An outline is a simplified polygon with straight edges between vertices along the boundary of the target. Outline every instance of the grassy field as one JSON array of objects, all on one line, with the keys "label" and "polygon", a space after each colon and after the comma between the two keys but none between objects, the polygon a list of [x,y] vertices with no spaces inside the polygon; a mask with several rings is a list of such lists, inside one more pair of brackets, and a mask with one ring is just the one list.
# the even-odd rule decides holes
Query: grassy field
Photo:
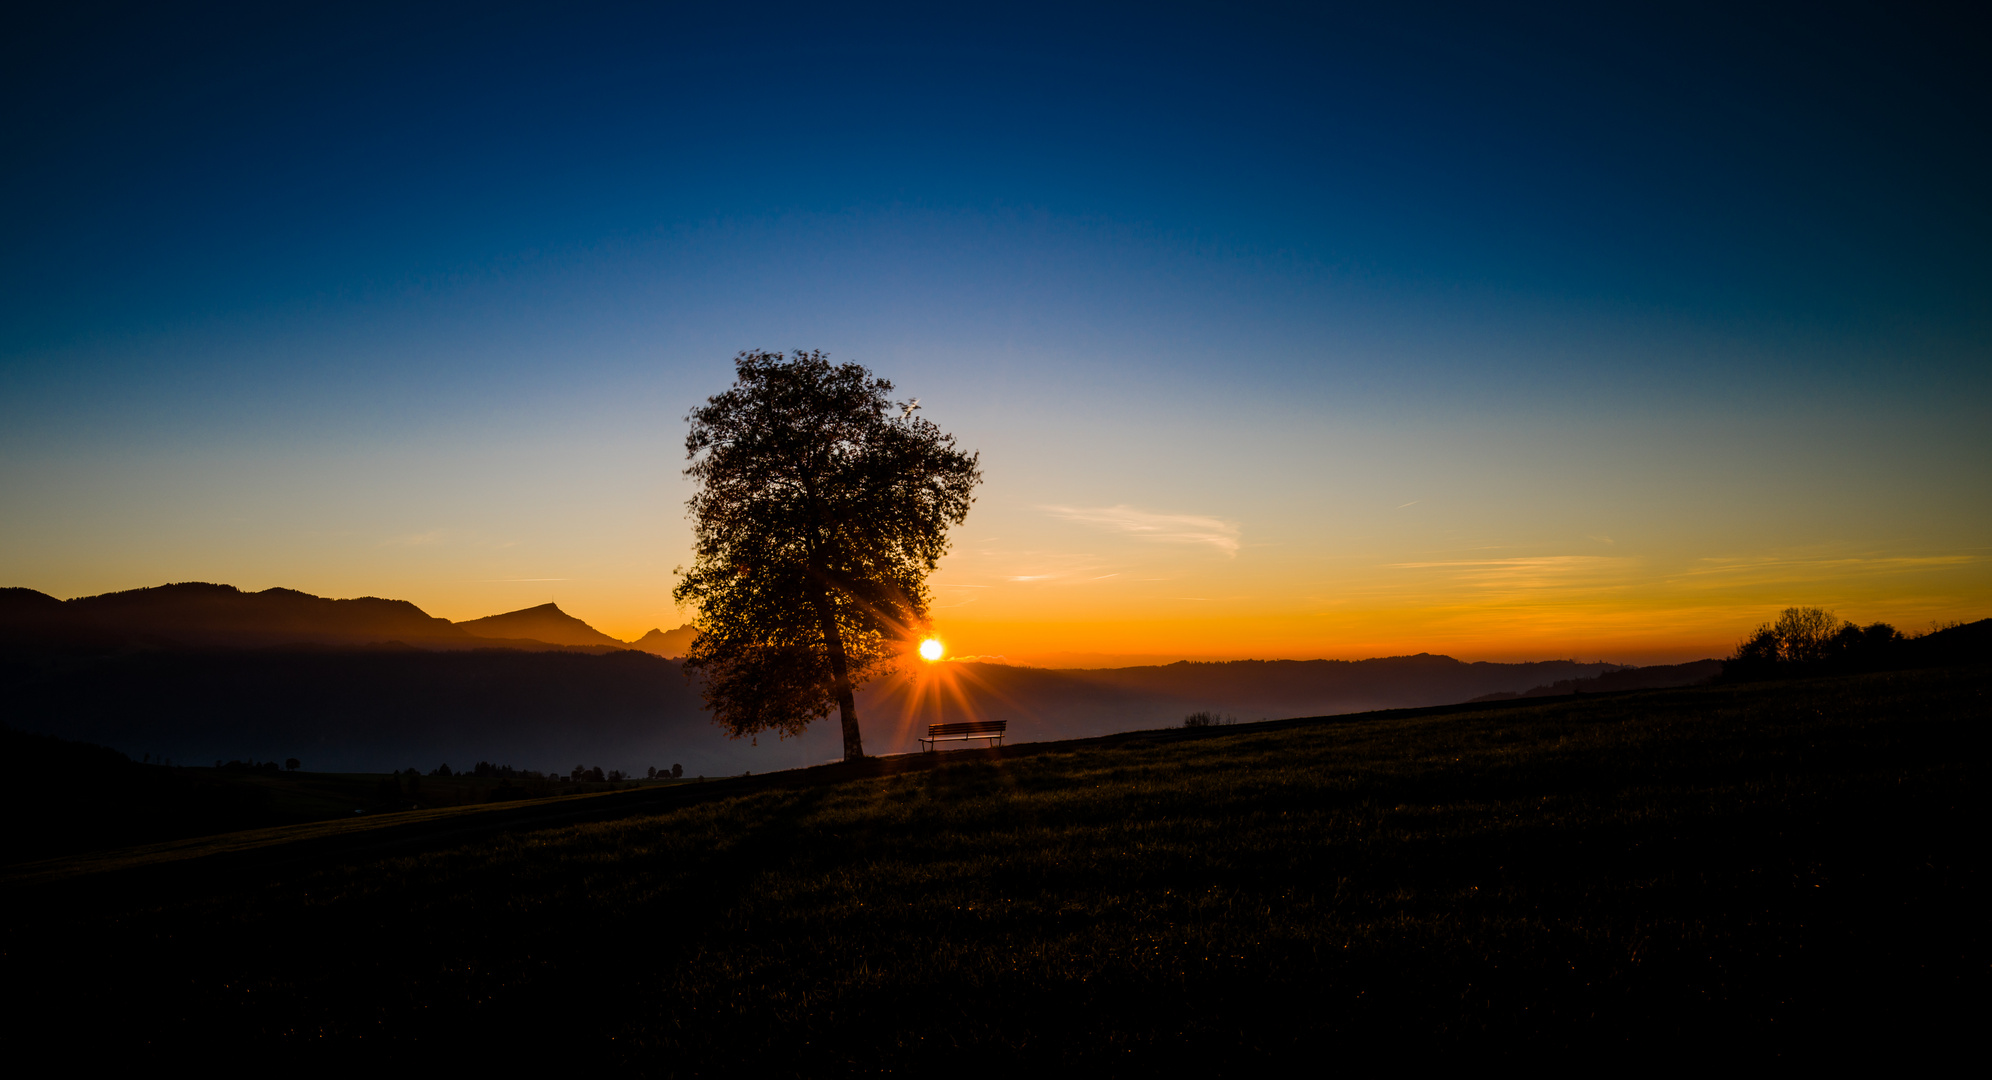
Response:
[{"label": "grassy field", "polygon": [[[1372,1071],[1451,1056],[1557,1059],[1618,1068],[1669,1060],[1913,1060],[1971,1037],[1986,978],[1978,804],[1992,674],[1978,669],[1671,691],[1404,715],[1154,733],[842,766],[416,821],[391,849],[319,834],[242,853],[8,882],[5,955],[13,985],[37,988],[8,1025],[12,1043],[83,1034],[93,1045],[376,1058],[550,1059],[681,1073],[973,1072],[1054,1061],[1121,1073],[1190,1066],[1225,1074],[1276,1062]],[[555,820],[579,806],[598,820]]]}]

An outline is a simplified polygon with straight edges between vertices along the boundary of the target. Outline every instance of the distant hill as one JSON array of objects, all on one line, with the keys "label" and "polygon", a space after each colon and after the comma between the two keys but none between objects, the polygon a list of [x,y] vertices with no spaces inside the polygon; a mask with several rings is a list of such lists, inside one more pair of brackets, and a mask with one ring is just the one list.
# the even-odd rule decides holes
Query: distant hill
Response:
[{"label": "distant hill", "polygon": [[453,624],[458,629],[473,636],[490,639],[524,639],[571,646],[605,646],[617,648],[631,648],[630,644],[600,632],[581,620],[567,614],[551,602],[533,607]]},{"label": "distant hill", "polygon": [[1469,699],[1475,702],[1647,689],[1672,688],[1704,684],[1715,680],[1723,672],[1723,661],[1711,658],[1677,665],[1659,665],[1610,671],[1594,678],[1566,679],[1520,692],[1496,692]]},{"label": "distant hill", "polygon": [[225,584],[179,583],[64,600],[27,588],[0,588],[0,644],[70,647],[264,648],[309,645],[344,647],[399,644],[425,650],[506,649],[539,650],[556,649],[625,650],[633,646],[602,633],[549,604],[458,624],[431,616],[409,601],[377,598],[329,599],[281,587],[250,593]]},{"label": "distant hill", "polygon": [[[0,589],[0,724],[181,761],[302,758],[327,771],[376,771],[488,760],[564,772],[579,764],[635,770],[681,762],[693,775],[776,769],[834,759],[841,753],[834,717],[795,739],[728,740],[709,722],[697,685],[668,654],[680,652],[693,630],[651,631],[632,648],[547,605],[460,625],[434,618],[404,600],[331,600],[281,588],[248,594],[227,586],[191,583],[64,601],[28,589]],[[1208,711],[1253,720],[1447,704],[1488,696],[1668,684],[1702,674],[1694,664],[1639,670],[1564,660],[1514,664],[1475,663],[1421,654],[1364,660],[1243,661],[1086,670],[1055,670],[977,662],[922,665],[865,686],[858,700],[866,747],[872,753],[913,752],[928,723],[974,718],[1009,720],[1011,741],[1078,737],[1177,725],[1189,712]],[[1981,622],[1912,641],[1928,663],[1980,662],[1992,623]],[[544,638],[477,636],[484,633],[548,635]]]},{"label": "distant hill", "polygon": [[631,644],[632,648],[662,656],[676,658],[686,655],[698,631],[689,623],[669,632],[654,628],[642,637]]},{"label": "distant hill", "polygon": [[411,602],[369,597],[337,601],[279,587],[249,594],[230,585],[190,582],[124,591],[62,601],[33,590],[12,588],[0,592],[0,633],[10,640],[93,641],[108,643],[125,639],[147,639],[187,646],[256,647],[290,644],[363,644],[391,641],[430,647],[471,647],[478,643],[444,619],[429,616]]},{"label": "distant hill", "polygon": [[1992,657],[1992,617],[1943,628],[1908,641],[1904,654],[1908,662],[1920,666],[1984,664]]}]

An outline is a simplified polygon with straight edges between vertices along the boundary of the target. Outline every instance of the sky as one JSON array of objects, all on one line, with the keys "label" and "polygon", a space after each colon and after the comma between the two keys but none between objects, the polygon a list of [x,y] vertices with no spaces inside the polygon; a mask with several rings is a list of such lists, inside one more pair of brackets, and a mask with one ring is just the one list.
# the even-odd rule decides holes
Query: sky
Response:
[{"label": "sky", "polygon": [[1669,662],[1720,654],[1790,604],[1916,629],[1992,615],[1992,114],[1984,32],[1963,8],[1349,5],[341,5],[60,6],[16,22],[1,42],[0,581],[67,597],[188,580],[401,598],[456,621],[548,602],[624,639],[690,620],[669,595],[691,552],[683,444],[688,410],[727,387],[741,349],[822,349],[886,378],[983,461],[979,499],[933,580],[937,626],[951,653],[1051,664],[1445,653],[1463,658]]}]

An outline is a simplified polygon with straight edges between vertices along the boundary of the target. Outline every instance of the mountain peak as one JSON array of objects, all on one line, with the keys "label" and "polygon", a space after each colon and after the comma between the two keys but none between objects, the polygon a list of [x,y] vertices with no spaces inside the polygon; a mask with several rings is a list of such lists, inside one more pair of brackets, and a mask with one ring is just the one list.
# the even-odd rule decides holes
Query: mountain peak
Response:
[{"label": "mountain peak", "polygon": [[602,633],[583,621],[560,610],[556,603],[549,602],[528,608],[453,624],[463,631],[476,637],[510,639],[529,639],[559,645],[629,647],[627,643]]},{"label": "mountain peak", "polygon": [[667,633],[655,627],[631,645],[635,649],[667,657],[680,657],[686,655],[697,633],[696,628],[689,623]]}]

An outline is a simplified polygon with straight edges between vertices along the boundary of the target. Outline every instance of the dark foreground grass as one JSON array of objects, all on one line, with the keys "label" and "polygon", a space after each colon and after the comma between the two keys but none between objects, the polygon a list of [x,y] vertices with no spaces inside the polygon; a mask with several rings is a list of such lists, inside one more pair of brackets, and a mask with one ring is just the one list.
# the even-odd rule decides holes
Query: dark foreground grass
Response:
[{"label": "dark foreground grass", "polygon": [[1910,1060],[1969,1038],[1987,979],[1977,798],[1992,676],[1978,669],[1563,700],[1537,707],[1142,737],[878,766],[875,775],[775,778],[678,809],[565,828],[517,829],[391,857],[336,853],[284,862],[119,872],[8,888],[5,948],[15,1046],[82,1036],[95,1048],[191,1049],[275,1064],[348,1054],[395,1062],[435,1053],[480,1068],[544,1058],[681,1073],[984,1072],[1042,1062],[1142,1073],[1162,1066],[1246,1073],[1273,1061],[1372,1071],[1446,1056],[1556,1058],[1614,1069],[1673,1059]]}]

